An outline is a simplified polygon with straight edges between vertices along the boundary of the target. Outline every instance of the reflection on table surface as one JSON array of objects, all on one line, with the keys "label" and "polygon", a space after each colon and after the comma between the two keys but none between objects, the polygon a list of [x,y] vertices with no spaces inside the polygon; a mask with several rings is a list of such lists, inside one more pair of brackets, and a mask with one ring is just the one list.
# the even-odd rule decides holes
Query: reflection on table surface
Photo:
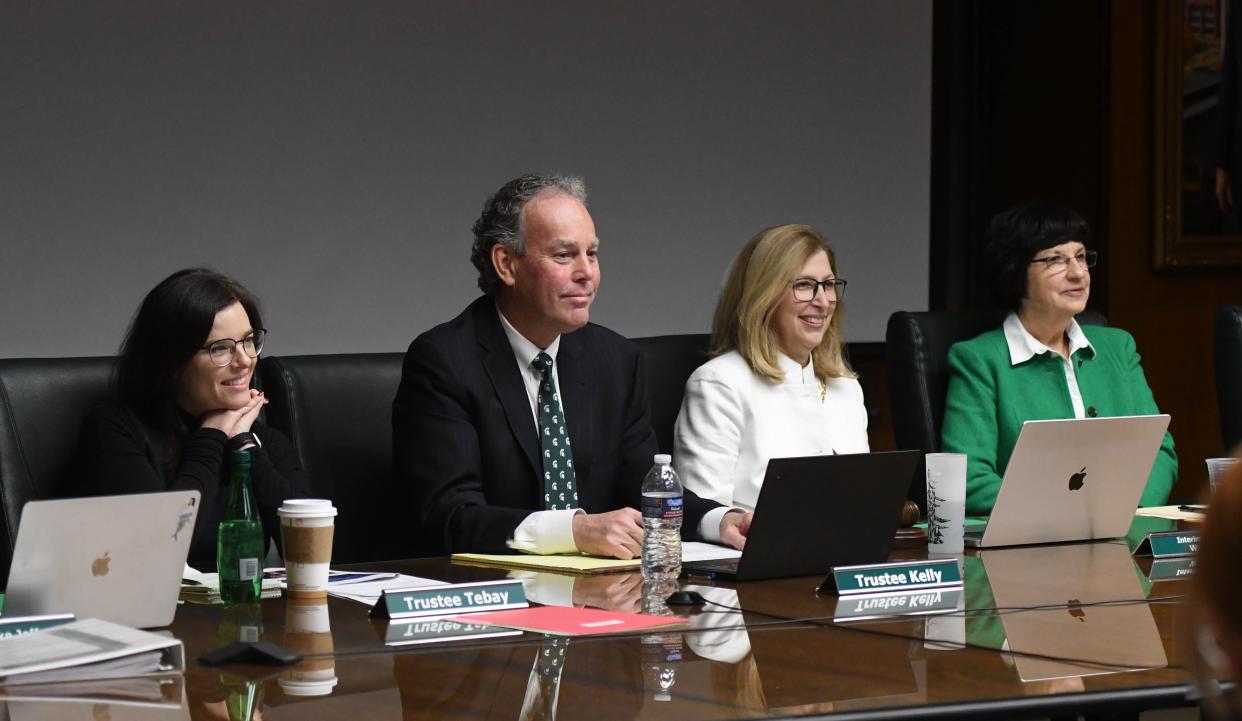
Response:
[{"label": "reflection on table surface", "polygon": [[[839,620],[838,598],[814,592],[821,578],[799,578],[735,584],[682,581],[709,601],[701,607],[663,607],[636,572],[579,578],[523,572],[531,597],[543,602],[682,615],[690,625],[673,631],[557,640],[536,634],[411,646],[387,646],[388,622],[369,619],[366,605],[333,597],[320,605],[273,599],[246,608],[182,605],[170,630],[186,643],[185,702],[157,708],[90,699],[84,684],[73,684],[85,701],[7,701],[7,718],[173,719],[464,718],[721,719],[810,714],[1037,697],[1054,704],[1082,692],[1168,687],[1171,698],[1191,679],[1181,668],[1188,650],[1181,628],[1183,582],[1149,582],[1150,560],[1132,559],[1124,541],[985,550],[962,559],[965,588],[933,615],[897,615],[868,620]],[[303,654],[304,660],[291,667],[238,666],[210,668],[196,662],[200,655],[235,640],[270,640]],[[512,574],[503,570],[456,565],[443,558],[364,564],[357,568],[395,571],[452,582],[501,579]],[[919,552],[895,552],[894,559],[919,557]]]}]

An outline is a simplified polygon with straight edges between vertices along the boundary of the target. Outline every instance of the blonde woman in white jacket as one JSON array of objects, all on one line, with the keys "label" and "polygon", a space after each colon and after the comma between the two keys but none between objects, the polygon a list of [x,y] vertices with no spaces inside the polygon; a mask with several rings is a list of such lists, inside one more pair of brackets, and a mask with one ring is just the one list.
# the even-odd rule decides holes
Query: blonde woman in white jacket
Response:
[{"label": "blonde woman in white jacket", "polygon": [[687,489],[727,506],[706,514],[698,529],[707,540],[717,540],[720,517],[730,509],[753,511],[769,458],[868,452],[867,419],[861,387],[843,357],[841,300],[846,282],[837,275],[835,257],[824,236],[811,226],[791,224],[765,229],[752,238],[733,262],[716,308],[712,332],[713,359],[696,370],[688,380],[674,435],[674,464]]}]

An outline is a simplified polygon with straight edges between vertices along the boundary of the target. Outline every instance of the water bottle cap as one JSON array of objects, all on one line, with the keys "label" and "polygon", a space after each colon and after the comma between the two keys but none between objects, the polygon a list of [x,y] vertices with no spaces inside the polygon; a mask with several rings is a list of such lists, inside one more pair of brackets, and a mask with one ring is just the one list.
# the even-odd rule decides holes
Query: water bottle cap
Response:
[{"label": "water bottle cap", "polygon": [[658,465],[666,465],[671,463],[671,454],[655,454],[654,459],[654,463]]}]

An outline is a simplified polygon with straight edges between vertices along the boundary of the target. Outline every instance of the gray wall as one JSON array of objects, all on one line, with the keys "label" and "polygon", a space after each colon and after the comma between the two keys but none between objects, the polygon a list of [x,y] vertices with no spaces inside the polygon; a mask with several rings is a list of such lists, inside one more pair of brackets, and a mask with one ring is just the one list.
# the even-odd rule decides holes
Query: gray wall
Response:
[{"label": "gray wall", "polygon": [[454,315],[476,295],[468,231],[485,197],[512,176],[534,168],[584,175],[600,237],[603,283],[592,318],[629,336],[706,331],[723,274],[736,251],[757,229],[784,221],[813,223],[830,235],[845,279],[849,340],[880,341],[889,312],[927,307],[931,3],[825,0],[423,1],[178,2],[166,0],[0,2],[0,357],[113,353],[138,302],[154,283],[177,268],[205,263],[239,279],[263,298],[272,354],[402,350],[417,333]]}]

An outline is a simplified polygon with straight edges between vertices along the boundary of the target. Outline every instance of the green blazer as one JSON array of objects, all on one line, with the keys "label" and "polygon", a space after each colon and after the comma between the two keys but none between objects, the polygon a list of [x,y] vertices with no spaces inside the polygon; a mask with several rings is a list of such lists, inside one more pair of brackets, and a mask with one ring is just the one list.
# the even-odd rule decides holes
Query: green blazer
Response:
[{"label": "green blazer", "polygon": [[[942,434],[942,450],[968,454],[966,513],[986,516],[991,510],[1023,421],[1074,417],[1062,359],[1051,352],[1038,355],[1013,367],[1002,327],[972,339],[952,345],[948,355],[950,376]],[[1119,329],[1084,324],[1081,328],[1094,348],[1081,348],[1071,358],[1085,407],[1095,407],[1099,416],[1143,415],[1160,413],[1144,375],[1132,336]],[[1145,506],[1165,504],[1177,473],[1177,460],[1171,435],[1166,433],[1139,504]]]}]

